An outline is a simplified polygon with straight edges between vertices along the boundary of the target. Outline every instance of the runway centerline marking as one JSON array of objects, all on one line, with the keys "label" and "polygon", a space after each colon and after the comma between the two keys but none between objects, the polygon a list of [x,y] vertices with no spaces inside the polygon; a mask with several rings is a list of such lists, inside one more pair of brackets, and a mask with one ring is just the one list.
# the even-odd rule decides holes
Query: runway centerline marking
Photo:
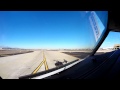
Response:
[{"label": "runway centerline marking", "polygon": [[32,73],[33,74],[37,73],[37,72],[41,67],[44,63],[45,69],[46,70],[50,69],[48,67],[48,66],[45,55],[44,56],[44,51],[43,53],[43,60],[38,66]]}]

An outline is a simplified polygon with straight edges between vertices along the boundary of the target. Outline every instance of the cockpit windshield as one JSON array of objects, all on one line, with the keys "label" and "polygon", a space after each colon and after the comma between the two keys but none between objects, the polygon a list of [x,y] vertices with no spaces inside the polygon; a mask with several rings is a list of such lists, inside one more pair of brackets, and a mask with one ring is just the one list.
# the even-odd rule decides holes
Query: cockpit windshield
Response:
[{"label": "cockpit windshield", "polygon": [[69,63],[76,60],[82,60],[90,54],[96,46],[102,36],[106,30],[107,26],[108,16],[108,12],[106,11],[0,11],[0,75],[2,78],[9,79],[14,78],[16,79],[21,76],[31,74],[35,74],[35,73],[44,71],[61,66],[62,65]]}]

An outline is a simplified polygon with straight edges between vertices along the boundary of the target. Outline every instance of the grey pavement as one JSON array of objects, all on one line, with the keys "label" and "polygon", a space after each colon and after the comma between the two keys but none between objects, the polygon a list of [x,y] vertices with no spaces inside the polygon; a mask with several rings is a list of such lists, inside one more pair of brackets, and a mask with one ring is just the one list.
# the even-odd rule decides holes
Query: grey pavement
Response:
[{"label": "grey pavement", "polygon": [[[43,51],[34,51],[34,52],[23,54],[16,55],[4,57],[0,57],[0,76],[4,79],[17,79],[21,76],[32,74],[32,73],[40,64],[43,60]],[[65,61],[63,60],[65,59],[68,63],[77,59],[79,58],[69,55],[68,55],[59,51],[45,51],[44,49],[44,55],[45,55],[49,70],[50,69],[57,67],[55,65],[56,61],[54,60],[57,60],[61,62]],[[38,72],[45,71],[45,65],[42,65],[40,69],[39,68]],[[63,64],[65,64],[64,62]]]}]

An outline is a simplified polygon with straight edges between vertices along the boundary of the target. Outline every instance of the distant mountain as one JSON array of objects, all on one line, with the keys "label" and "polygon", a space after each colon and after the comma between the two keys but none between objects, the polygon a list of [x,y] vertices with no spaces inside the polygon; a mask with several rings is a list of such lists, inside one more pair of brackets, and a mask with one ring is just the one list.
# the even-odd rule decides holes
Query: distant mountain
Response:
[{"label": "distant mountain", "polygon": [[9,48],[11,47],[4,46],[0,46],[0,48]]},{"label": "distant mountain", "polygon": [[7,46],[0,46],[0,48],[5,49],[21,49],[19,48],[15,48]]}]

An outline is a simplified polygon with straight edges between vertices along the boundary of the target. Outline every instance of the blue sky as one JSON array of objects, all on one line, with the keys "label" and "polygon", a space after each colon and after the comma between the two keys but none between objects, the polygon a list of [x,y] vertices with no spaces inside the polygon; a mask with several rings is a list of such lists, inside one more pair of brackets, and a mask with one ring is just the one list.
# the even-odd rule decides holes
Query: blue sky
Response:
[{"label": "blue sky", "polygon": [[116,44],[120,44],[120,32],[110,32],[108,36],[105,40],[101,46],[101,48],[113,47],[115,43]]},{"label": "blue sky", "polygon": [[[90,14],[90,12],[80,11],[0,11],[0,46],[18,47],[21,48],[43,48],[54,49],[73,48],[91,48],[94,46],[95,42],[93,35],[92,29],[88,18]],[[104,17],[105,17],[102,13],[98,12],[96,12],[100,18],[102,18],[101,22],[106,23]],[[107,43],[109,41],[108,39]],[[110,42],[113,43],[115,42]]]}]

